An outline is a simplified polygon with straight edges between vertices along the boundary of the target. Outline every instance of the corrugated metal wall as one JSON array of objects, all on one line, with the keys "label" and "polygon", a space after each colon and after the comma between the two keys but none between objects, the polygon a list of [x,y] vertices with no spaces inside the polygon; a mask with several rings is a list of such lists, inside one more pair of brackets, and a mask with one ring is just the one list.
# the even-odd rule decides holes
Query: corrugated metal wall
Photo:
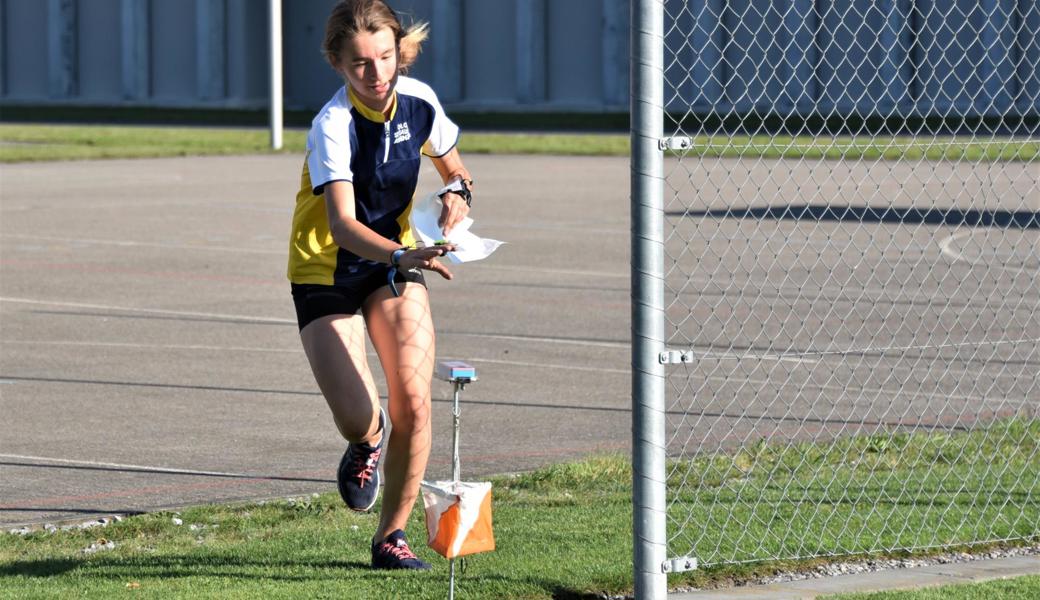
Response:
[{"label": "corrugated metal wall", "polygon": [[[680,55],[666,56],[666,64],[673,63],[666,80],[681,83],[670,88],[672,105],[692,106],[700,112],[756,111],[805,114],[812,112],[848,114],[959,115],[976,116],[1040,112],[1040,7],[1037,0],[815,0],[725,2],[721,0],[686,2],[670,0],[665,4],[677,24],[665,47],[682,49]],[[693,73],[680,72],[673,64],[694,65]]]},{"label": "corrugated metal wall", "polygon": [[[1040,0],[753,0],[738,3],[721,0],[665,0],[671,22],[667,48],[682,48],[682,56],[666,56],[666,63],[695,64],[692,73],[669,71],[669,107],[676,110],[795,113],[979,115],[1040,113]],[[7,103],[259,108],[267,104],[266,0],[0,0],[0,100]],[[392,3],[401,12],[432,23],[432,36],[412,74],[432,84],[448,106],[480,110],[623,111],[627,109],[629,13],[627,0],[403,0]],[[319,53],[325,18],[336,0],[284,0],[286,106],[310,110],[320,107],[340,84]]]}]

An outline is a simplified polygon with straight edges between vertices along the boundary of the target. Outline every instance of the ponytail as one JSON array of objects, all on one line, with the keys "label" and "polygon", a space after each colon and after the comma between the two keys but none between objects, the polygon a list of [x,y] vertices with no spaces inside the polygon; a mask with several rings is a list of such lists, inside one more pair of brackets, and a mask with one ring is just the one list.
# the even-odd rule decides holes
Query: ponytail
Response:
[{"label": "ponytail", "polygon": [[422,43],[428,38],[429,30],[428,24],[420,22],[411,26],[399,37],[398,42],[399,53],[398,68],[399,72],[403,73],[407,73],[408,69],[416,60],[421,51]]}]

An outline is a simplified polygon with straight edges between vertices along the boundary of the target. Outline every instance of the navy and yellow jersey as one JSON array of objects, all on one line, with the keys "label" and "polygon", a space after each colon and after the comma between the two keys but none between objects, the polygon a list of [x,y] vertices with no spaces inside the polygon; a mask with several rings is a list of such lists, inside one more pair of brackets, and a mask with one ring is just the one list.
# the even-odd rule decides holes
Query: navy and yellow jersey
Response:
[{"label": "navy and yellow jersey", "polygon": [[409,224],[409,216],[418,179],[421,155],[437,157],[447,154],[457,143],[459,128],[447,117],[430,86],[400,75],[396,84],[389,120],[380,112],[365,107],[348,86],[344,86],[323,108],[313,121],[309,134],[300,190],[297,195],[290,242],[288,277],[292,283],[331,285],[346,283],[366,275],[379,264],[360,257],[336,245],[331,236],[323,191],[325,184],[340,180],[352,183],[355,197],[355,214],[358,221],[385,237],[405,246],[414,245],[414,239]]}]

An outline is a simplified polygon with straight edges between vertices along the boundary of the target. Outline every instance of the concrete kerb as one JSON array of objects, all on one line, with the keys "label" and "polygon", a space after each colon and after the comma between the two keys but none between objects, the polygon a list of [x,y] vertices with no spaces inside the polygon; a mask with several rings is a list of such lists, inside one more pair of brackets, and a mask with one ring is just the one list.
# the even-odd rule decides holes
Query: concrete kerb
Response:
[{"label": "concrete kerb", "polygon": [[760,585],[752,585],[721,589],[674,593],[669,595],[669,600],[808,600],[831,594],[925,588],[945,585],[971,583],[1030,575],[1040,575],[1040,555],[1013,556],[956,563],[933,564],[907,569],[894,569],[814,579],[807,579]]}]

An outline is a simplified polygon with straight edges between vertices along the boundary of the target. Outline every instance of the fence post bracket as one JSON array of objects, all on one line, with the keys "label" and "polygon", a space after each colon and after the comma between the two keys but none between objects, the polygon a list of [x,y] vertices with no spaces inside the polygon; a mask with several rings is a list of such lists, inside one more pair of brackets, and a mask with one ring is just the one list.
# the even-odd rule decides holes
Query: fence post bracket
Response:
[{"label": "fence post bracket", "polygon": [[694,359],[694,353],[691,351],[666,350],[659,353],[658,359],[660,364],[666,365],[670,364],[691,363]]},{"label": "fence post bracket", "polygon": [[662,573],[678,573],[696,570],[698,567],[698,562],[696,558],[687,556],[685,557],[680,557],[667,560],[662,563]]},{"label": "fence post bracket", "polygon": [[674,136],[672,137],[666,137],[658,140],[658,146],[659,150],[664,151],[668,150],[675,151],[682,151],[690,149],[693,144],[691,137],[681,136]]}]

